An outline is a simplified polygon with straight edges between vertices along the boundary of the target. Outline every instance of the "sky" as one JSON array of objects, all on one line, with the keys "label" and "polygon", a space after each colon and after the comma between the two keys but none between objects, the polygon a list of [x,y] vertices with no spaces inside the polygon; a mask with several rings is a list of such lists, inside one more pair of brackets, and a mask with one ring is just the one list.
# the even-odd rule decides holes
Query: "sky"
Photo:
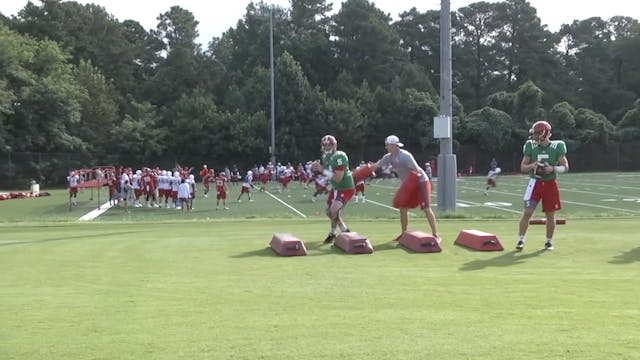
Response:
[{"label": "sky", "polygon": [[[198,29],[200,36],[197,40],[205,45],[213,37],[220,37],[223,32],[236,25],[246,12],[246,7],[250,0],[98,0],[88,1],[76,0],[80,3],[93,3],[102,6],[118,20],[122,21],[132,19],[137,21],[148,30],[156,28],[158,15],[168,11],[172,6],[177,5],[192,12],[199,23]],[[616,15],[628,16],[640,20],[640,1],[630,0],[529,0],[530,4],[536,9],[543,25],[547,24],[550,31],[558,31],[561,25],[595,16],[599,16],[606,19]],[[415,7],[421,12],[429,10],[438,10],[440,6],[440,0],[370,0],[380,9],[391,16],[395,21],[399,14]],[[0,0],[0,10],[5,16],[16,15],[26,4],[28,0]],[[451,10],[456,10],[478,0],[450,0]],[[289,8],[290,0],[264,0],[267,3]],[[339,10],[343,0],[327,0],[327,3],[333,3],[334,12]],[[31,0],[37,4],[38,0]]]}]

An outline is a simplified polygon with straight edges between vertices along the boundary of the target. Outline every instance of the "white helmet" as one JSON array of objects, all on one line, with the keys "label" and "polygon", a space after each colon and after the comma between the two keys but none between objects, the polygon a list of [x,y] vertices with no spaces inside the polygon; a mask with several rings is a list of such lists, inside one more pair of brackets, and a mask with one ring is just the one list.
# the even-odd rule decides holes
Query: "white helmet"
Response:
[{"label": "white helmet", "polygon": [[325,135],[321,140],[321,149],[322,153],[326,155],[334,153],[337,149],[337,141],[335,137],[331,135]]},{"label": "white helmet", "polygon": [[161,176],[166,176],[167,175],[167,171],[166,170],[162,170],[161,172]]},{"label": "white helmet", "polygon": [[253,173],[250,169],[248,172],[247,170],[247,175],[251,176]]},{"label": "white helmet", "polygon": [[189,177],[189,179],[193,180],[195,178],[193,174],[190,174]]},{"label": "white helmet", "polygon": [[175,178],[179,178],[180,176],[179,172],[177,171],[176,170],[173,174],[173,175]]},{"label": "white helmet", "polygon": [[142,171],[140,170],[136,170],[136,174],[139,175],[143,174],[142,173]]}]

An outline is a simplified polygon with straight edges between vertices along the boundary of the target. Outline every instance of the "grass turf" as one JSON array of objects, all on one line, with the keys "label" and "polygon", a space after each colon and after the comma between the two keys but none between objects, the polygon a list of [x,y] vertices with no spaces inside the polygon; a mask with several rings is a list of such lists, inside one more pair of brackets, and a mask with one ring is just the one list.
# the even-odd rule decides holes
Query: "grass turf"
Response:
[{"label": "grass turf", "polygon": [[[472,252],[452,244],[460,224],[458,220],[441,220],[445,240],[442,254],[412,254],[387,241],[395,235],[395,220],[357,221],[353,225],[368,232],[377,252],[372,255],[349,256],[320,242],[326,226],[322,221],[269,220],[175,223],[126,223],[4,227],[0,247],[1,353],[5,359],[172,358],[260,359],[409,359],[442,358],[530,359],[534,358],[631,359],[640,357],[640,339],[637,278],[640,250],[635,239],[625,236],[637,227],[635,220],[610,220],[617,236],[593,221],[579,221],[557,238],[555,253],[541,251],[542,241],[529,240],[523,253],[512,252],[512,242],[505,241],[506,251],[493,253]],[[285,228],[307,241],[309,256],[282,259],[266,247],[272,234]],[[491,221],[490,225],[501,238],[508,239],[517,223],[510,221]],[[467,227],[487,226],[486,222],[466,222]]]},{"label": "grass turf", "polygon": [[[397,213],[387,207],[397,184],[382,182],[368,187],[369,203],[349,205],[344,218],[352,229],[368,236],[376,249],[373,255],[350,256],[321,243],[327,231],[327,222],[320,214],[323,204],[309,202],[309,193],[297,188],[274,196],[298,210],[302,216],[264,193],[255,193],[255,203],[230,203],[231,211],[215,211],[213,199],[198,199],[194,213],[183,214],[171,209],[134,209],[128,214],[115,207],[91,223],[77,223],[77,219],[97,205],[85,191],[77,207],[67,209],[64,191],[52,191],[52,197],[0,201],[0,359],[182,359],[512,359],[633,359],[640,358],[640,287],[636,286],[640,263],[640,246],[637,241],[636,174],[570,174],[560,182],[565,207],[560,215],[570,220],[557,228],[554,252],[543,252],[544,226],[530,226],[525,251],[513,252],[523,184],[522,177],[501,177],[497,189],[484,196],[483,177],[466,177],[457,183],[460,207],[455,214],[439,213],[443,253],[414,255],[390,242],[398,233]],[[474,252],[452,245],[458,232],[473,228],[496,233],[506,249],[502,252]],[[281,258],[266,247],[274,232],[291,232],[304,240],[310,253],[305,257]],[[414,210],[409,229],[427,229],[425,218]]]}]

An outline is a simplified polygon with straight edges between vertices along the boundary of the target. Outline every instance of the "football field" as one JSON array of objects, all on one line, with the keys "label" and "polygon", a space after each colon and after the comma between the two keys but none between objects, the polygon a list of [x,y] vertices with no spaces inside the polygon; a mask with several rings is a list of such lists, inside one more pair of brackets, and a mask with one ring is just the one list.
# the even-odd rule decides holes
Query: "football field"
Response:
[{"label": "football field", "polygon": [[[370,239],[376,251],[370,255],[348,255],[322,242],[329,228],[324,213],[325,196],[312,203],[311,191],[291,182],[289,191],[279,193],[275,184],[238,203],[239,187],[229,187],[228,210],[215,210],[215,198],[197,198],[191,213],[161,208],[111,208],[90,222],[77,220],[106,201],[104,193],[85,189],[70,212],[65,190],[51,190],[52,196],[0,201],[0,359],[541,359],[639,359],[640,351],[640,173],[593,173],[564,175],[559,180],[563,209],[557,216],[567,220],[566,225],[557,225],[553,252],[543,252],[545,226],[530,225],[526,248],[521,252],[514,251],[526,177],[500,176],[497,187],[485,194],[484,177],[461,177],[457,182],[457,211],[437,214],[443,239],[441,253],[416,254],[397,246],[392,240],[399,234],[398,212],[390,206],[398,182],[373,180],[367,188],[367,203],[350,202],[343,216],[349,228]],[[462,229],[476,229],[496,234],[506,250],[500,252],[474,252],[453,244]],[[274,233],[293,233],[307,244],[307,257],[279,257],[267,246]],[[429,231],[424,215],[415,209],[409,219],[409,230]],[[437,204],[437,183],[433,200]]]}]

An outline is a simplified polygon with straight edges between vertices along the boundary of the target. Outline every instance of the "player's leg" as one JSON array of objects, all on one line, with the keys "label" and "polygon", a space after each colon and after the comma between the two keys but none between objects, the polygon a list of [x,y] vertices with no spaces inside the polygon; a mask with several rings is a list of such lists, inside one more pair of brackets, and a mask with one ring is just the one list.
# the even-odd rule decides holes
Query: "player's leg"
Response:
[{"label": "player's leg", "polygon": [[559,191],[556,180],[546,181],[542,197],[542,209],[545,214],[546,220],[546,233],[545,250],[553,250],[552,240],[554,235],[556,225],[555,212],[561,209]]}]

